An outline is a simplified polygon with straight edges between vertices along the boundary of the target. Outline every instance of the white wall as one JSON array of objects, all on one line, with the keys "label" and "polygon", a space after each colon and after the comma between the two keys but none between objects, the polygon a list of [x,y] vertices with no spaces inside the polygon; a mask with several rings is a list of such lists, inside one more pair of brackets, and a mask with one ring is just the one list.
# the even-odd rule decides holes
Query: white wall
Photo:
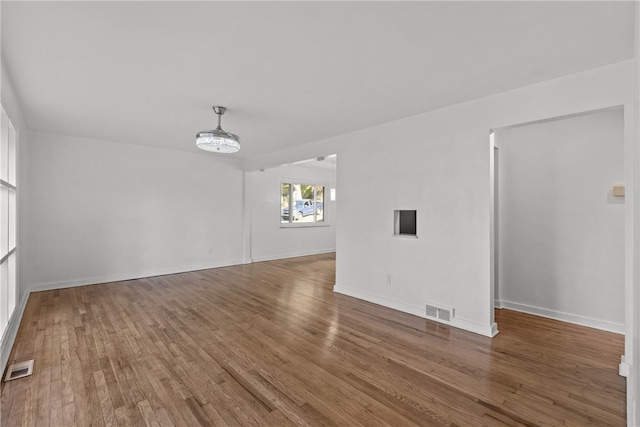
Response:
[{"label": "white wall", "polygon": [[[640,274],[640,256],[638,252],[640,248],[640,215],[634,211],[631,223],[631,232],[634,250],[627,257],[627,262],[631,263],[632,281],[628,285],[626,296],[627,301],[626,308],[626,335],[625,340],[626,354],[621,369],[625,364],[629,372],[627,383],[627,426],[640,426],[640,404],[638,396],[640,395],[640,326]],[[636,200],[640,200],[640,7],[636,4],[635,11],[634,66],[633,104],[635,109],[625,118],[633,128],[633,144],[635,151],[629,160],[630,168],[633,172],[629,177],[633,181],[632,197]]]},{"label": "white wall", "polygon": [[[334,290],[419,315],[423,313],[425,300],[456,307],[455,326],[490,336],[494,331],[491,318],[490,251],[490,164],[489,129],[625,104],[625,173],[631,173],[639,167],[633,162],[638,149],[632,134],[637,112],[633,110],[633,60],[609,66],[435,111],[301,147],[245,162],[247,170],[335,152],[340,156],[338,204],[341,214],[337,219],[337,284]],[[191,206],[198,205],[200,195],[209,191],[221,201],[226,190],[213,184],[224,181],[232,188],[243,188],[237,170],[200,156],[129,146],[35,133],[29,166],[33,192],[28,199],[35,204],[22,214],[29,232],[20,237],[21,246],[28,252],[27,279],[21,281],[29,286],[52,286],[96,280],[100,274],[117,275],[144,274],[143,268],[134,268],[116,252],[143,250],[137,267],[166,268],[166,260],[175,260],[177,265],[199,266],[206,239],[191,235],[195,248],[182,253],[173,245],[139,248],[129,247],[137,242],[117,230],[108,250],[101,244],[105,229],[97,220],[115,218],[121,224],[152,213],[161,217],[151,220],[154,228],[147,234],[155,243],[164,237],[180,246],[187,229],[175,230],[175,224],[189,224],[192,219],[212,231],[211,236],[221,236],[217,243],[228,243],[234,263],[241,259],[244,236],[241,223],[242,200],[236,200],[234,190],[228,206],[214,205],[210,199],[193,212],[205,212],[203,216],[186,215],[187,222],[174,221],[178,208],[172,205],[166,213],[150,206],[132,196],[149,193],[164,201],[174,196]],[[392,209],[418,209],[418,239],[391,238]],[[76,255],[81,263],[88,257],[89,267],[67,263],[71,274],[64,273],[48,256],[58,260]],[[110,269],[101,271],[94,259],[78,250],[79,246],[103,253]],[[215,213],[229,221],[222,231],[198,221]],[[634,188],[625,203],[626,225],[635,223]],[[626,296],[633,297],[632,264],[627,262],[625,280]],[[633,237],[627,233],[625,244],[627,260],[633,255]],[[92,210],[81,204],[85,195],[101,208]],[[195,177],[187,179],[197,190],[174,184],[182,177]],[[94,195],[96,190],[113,197],[111,205]],[[84,214],[65,211],[65,200]],[[627,321],[627,333],[637,337],[637,329]],[[86,180],[76,179],[70,171],[82,171]],[[384,284],[386,272],[392,275],[391,287]],[[627,297],[626,311],[633,309],[633,299]],[[121,208],[133,205],[130,217]],[[164,183],[166,170],[174,180]],[[76,238],[79,226],[87,235]],[[361,200],[367,200],[368,211],[363,211]],[[629,360],[637,360],[628,345]],[[48,145],[59,142],[60,152]],[[109,164],[119,164],[117,175]],[[225,263],[222,256],[211,263]],[[58,186],[59,181],[67,185],[66,190]],[[82,159],[94,167],[82,166]],[[365,212],[358,216],[344,213]],[[225,233],[240,233],[232,238]],[[46,250],[35,250],[39,244]],[[59,237],[61,244],[52,244]]]},{"label": "white wall", "polygon": [[[492,295],[490,281],[491,249],[490,226],[491,196],[490,192],[491,154],[489,129],[620,105],[632,108],[633,61],[621,63],[550,81],[397,121],[329,140],[328,144],[340,147],[338,177],[340,185],[337,243],[337,274],[335,291],[419,315],[424,315],[424,303],[431,302],[455,308],[454,326],[489,335],[496,333],[492,320]],[[392,237],[393,209],[418,209],[418,239],[405,239]],[[345,213],[361,211],[361,200],[367,200],[372,206],[366,215],[351,215]],[[633,144],[631,128],[625,124],[625,151]],[[391,286],[385,285],[386,274],[392,274]],[[631,251],[632,239],[625,241]]]},{"label": "white wall", "polygon": [[[294,166],[282,166],[259,171],[247,172],[246,179],[247,190],[249,194],[251,218],[251,260],[258,261],[329,252],[335,251],[336,243],[336,226],[337,214],[334,203],[329,200],[329,188],[336,186],[336,169],[322,169]],[[280,219],[280,187],[282,182],[295,182],[317,184],[326,186],[325,209],[326,221],[324,226],[281,228]]]},{"label": "white wall", "polygon": [[623,110],[619,108],[567,118],[495,130],[495,144],[499,149],[499,266],[498,283],[500,306],[617,332],[624,333],[625,312],[624,301],[625,289],[624,285],[625,239],[624,198],[612,197],[613,185],[624,185],[624,133]]},{"label": "white wall", "polygon": [[41,289],[102,282],[242,263],[242,230],[243,172],[207,154],[181,152],[45,133],[31,132],[28,152],[23,154],[23,163],[28,164],[29,174],[25,193],[29,203],[22,212],[21,286],[25,289]]}]

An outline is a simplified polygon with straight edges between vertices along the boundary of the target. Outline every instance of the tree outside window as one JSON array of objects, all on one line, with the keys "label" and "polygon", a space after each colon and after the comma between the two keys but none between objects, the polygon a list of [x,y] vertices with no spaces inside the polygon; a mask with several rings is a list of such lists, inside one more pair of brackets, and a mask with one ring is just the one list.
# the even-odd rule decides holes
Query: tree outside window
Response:
[{"label": "tree outside window", "polygon": [[290,183],[281,183],[281,202],[280,211],[281,223],[285,223],[290,224],[294,223],[298,224],[321,223],[325,221],[324,208],[324,192],[325,187],[321,185]]}]

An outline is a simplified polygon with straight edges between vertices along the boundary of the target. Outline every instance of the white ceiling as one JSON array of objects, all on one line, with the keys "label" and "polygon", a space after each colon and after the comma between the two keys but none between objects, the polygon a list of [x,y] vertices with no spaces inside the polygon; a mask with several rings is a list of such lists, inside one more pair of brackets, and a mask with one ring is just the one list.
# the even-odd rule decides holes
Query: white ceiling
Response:
[{"label": "white ceiling", "polygon": [[179,2],[2,2],[2,54],[30,129],[197,152],[193,138],[198,131],[216,127],[211,105],[222,105],[229,108],[222,122],[223,128],[242,137],[242,150],[235,156],[251,157],[345,133],[487,95],[627,59],[633,56],[634,2]]}]

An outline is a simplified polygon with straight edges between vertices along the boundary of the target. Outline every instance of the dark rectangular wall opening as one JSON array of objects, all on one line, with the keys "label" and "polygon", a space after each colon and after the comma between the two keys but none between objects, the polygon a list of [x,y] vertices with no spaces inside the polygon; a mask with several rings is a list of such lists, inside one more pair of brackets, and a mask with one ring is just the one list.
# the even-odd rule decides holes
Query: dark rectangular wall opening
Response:
[{"label": "dark rectangular wall opening", "polygon": [[417,235],[417,210],[396,210],[394,215],[395,219],[394,224],[394,235],[413,236]]}]

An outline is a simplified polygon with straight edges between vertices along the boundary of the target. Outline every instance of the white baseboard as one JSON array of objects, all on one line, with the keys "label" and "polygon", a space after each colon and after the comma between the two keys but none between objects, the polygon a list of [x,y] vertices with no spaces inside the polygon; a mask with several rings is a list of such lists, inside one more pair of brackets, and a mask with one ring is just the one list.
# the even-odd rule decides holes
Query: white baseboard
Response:
[{"label": "white baseboard", "polygon": [[259,262],[291,258],[307,256],[324,254],[329,253],[336,252],[336,248],[330,248],[326,249],[322,249],[306,251],[299,251],[290,253],[271,255],[264,256],[252,257],[252,262]]},{"label": "white baseboard", "polygon": [[627,378],[630,376],[631,372],[631,364],[626,361],[626,359],[625,355],[621,355],[621,361],[619,365],[619,375],[624,377]]},{"label": "white baseboard", "polygon": [[[425,311],[425,306],[416,305],[392,299],[385,296],[376,295],[359,289],[350,288],[337,284],[334,287],[334,292],[366,301],[423,318],[427,319]],[[496,324],[490,325],[485,325],[458,317],[454,317],[451,322],[446,323],[447,325],[479,334],[484,336],[491,337],[495,336],[498,332]]]},{"label": "white baseboard", "polygon": [[619,334],[625,334],[625,325],[598,319],[552,310],[539,307],[502,300],[503,301],[496,301],[495,308],[503,308],[552,319],[589,327]]},{"label": "white baseboard", "polygon": [[496,324],[495,322],[491,324],[491,337],[495,337],[499,332],[497,322]]},{"label": "white baseboard", "polygon": [[335,248],[325,249],[261,257],[254,258],[250,260],[234,259],[212,264],[205,264],[164,268],[158,269],[101,276],[88,277],[77,279],[62,281],[29,284],[25,285],[26,292],[35,292],[98,284],[146,278],[150,277],[182,273],[224,267],[238,265],[248,264],[252,262],[257,262],[329,253],[335,252]]},{"label": "white baseboard", "polygon": [[139,279],[143,278],[196,271],[243,264],[242,260],[231,260],[220,263],[203,265],[183,266],[127,273],[104,276],[99,276],[63,281],[45,283],[27,284],[26,288],[28,292],[34,292],[59,289],[97,284]]},{"label": "white baseboard", "polygon": [[16,306],[7,326],[0,342],[0,375],[3,375],[7,365],[9,357],[15,341],[21,320],[23,316],[26,305],[30,292],[26,291],[23,295],[19,302],[18,306]]}]

